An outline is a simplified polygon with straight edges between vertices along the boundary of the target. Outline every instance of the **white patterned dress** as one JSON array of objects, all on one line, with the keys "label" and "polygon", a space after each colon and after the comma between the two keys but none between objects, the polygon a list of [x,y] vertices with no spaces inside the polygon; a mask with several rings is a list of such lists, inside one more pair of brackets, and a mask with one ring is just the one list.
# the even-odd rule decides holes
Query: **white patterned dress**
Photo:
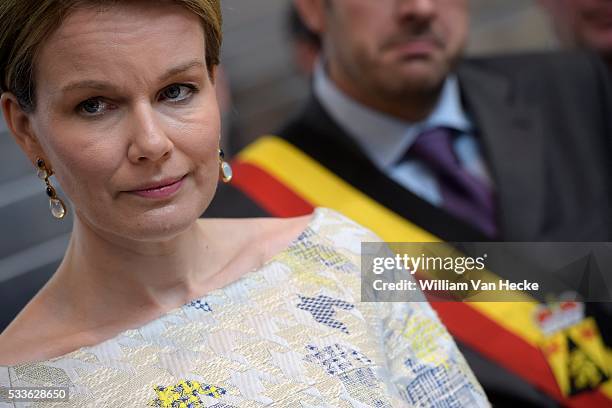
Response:
[{"label": "white patterned dress", "polygon": [[0,389],[0,407],[213,407],[217,408],[244,407],[378,407],[472,407],[489,406],[486,396],[449,334],[427,302],[399,303],[360,303],[360,243],[380,241],[374,234],[332,210],[318,208],[308,226],[297,239],[258,270],[249,273],[225,287],[214,291],[137,329],[126,331],[96,346],[86,347],[47,361],[0,368],[0,387],[69,387],[69,402],[23,403],[6,402],[8,388]]}]

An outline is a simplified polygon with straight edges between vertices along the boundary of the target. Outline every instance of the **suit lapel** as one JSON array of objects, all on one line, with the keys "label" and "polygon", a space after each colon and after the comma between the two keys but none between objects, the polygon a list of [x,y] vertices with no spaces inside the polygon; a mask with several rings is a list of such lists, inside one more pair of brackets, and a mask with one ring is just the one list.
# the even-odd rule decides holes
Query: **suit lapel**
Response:
[{"label": "suit lapel", "polygon": [[340,129],[313,97],[300,117],[280,132],[281,136],[354,187],[397,214],[407,219],[446,241],[488,241],[486,237],[476,229],[415,195],[381,172],[367,157],[353,139]]},{"label": "suit lapel", "polygon": [[496,190],[499,216],[498,220],[503,240],[510,241],[525,241],[536,237],[543,216],[544,172],[544,152],[543,137],[535,107],[520,106],[512,98],[510,84],[506,78],[491,73],[468,64],[463,64],[458,71],[461,91],[468,111],[475,123],[483,149],[483,153],[491,171]]}]

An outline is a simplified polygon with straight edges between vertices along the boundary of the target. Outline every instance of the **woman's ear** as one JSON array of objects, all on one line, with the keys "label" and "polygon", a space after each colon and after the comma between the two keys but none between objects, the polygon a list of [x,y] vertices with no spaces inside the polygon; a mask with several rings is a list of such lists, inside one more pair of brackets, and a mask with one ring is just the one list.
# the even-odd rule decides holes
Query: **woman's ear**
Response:
[{"label": "woman's ear", "polygon": [[32,163],[36,163],[36,159],[43,156],[43,151],[32,129],[31,120],[30,115],[23,111],[14,94],[5,91],[0,97],[0,104],[2,108],[4,118],[7,126],[14,138],[18,144],[26,154]]}]

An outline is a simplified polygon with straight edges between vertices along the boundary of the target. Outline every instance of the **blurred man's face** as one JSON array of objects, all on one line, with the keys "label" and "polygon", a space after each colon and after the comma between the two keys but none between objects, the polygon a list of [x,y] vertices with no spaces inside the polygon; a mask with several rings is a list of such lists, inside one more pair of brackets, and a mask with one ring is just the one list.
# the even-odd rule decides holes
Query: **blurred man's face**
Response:
[{"label": "blurred man's face", "polygon": [[563,43],[567,45],[584,47],[592,49],[600,53],[608,60],[612,60],[612,1],[608,0],[541,0],[552,16],[557,30]]},{"label": "blurred man's face", "polygon": [[325,54],[332,78],[345,89],[352,84],[367,93],[395,95],[437,91],[463,50],[468,30],[467,0],[306,0],[310,7],[318,9],[305,16],[313,29],[320,32],[323,38]]}]

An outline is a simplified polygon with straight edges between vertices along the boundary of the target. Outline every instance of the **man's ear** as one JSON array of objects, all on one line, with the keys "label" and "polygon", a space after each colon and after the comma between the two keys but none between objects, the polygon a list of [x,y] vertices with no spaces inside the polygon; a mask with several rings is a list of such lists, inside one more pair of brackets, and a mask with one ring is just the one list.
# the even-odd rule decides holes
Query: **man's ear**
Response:
[{"label": "man's ear", "polygon": [[321,35],[325,32],[326,28],[326,13],[325,15],[328,0],[294,0],[295,6],[303,22],[309,29],[318,34]]},{"label": "man's ear", "polygon": [[538,0],[537,2],[550,20],[552,27],[555,31],[560,42],[567,47],[576,47],[576,34],[573,30],[571,22],[574,20],[575,16],[573,16],[570,5],[559,0]]},{"label": "man's ear", "polygon": [[40,157],[44,157],[43,151],[32,129],[30,116],[24,111],[19,104],[15,95],[9,92],[4,92],[0,97],[0,104],[2,108],[4,118],[7,126],[15,140],[28,157],[32,163],[36,163],[36,159]]}]

